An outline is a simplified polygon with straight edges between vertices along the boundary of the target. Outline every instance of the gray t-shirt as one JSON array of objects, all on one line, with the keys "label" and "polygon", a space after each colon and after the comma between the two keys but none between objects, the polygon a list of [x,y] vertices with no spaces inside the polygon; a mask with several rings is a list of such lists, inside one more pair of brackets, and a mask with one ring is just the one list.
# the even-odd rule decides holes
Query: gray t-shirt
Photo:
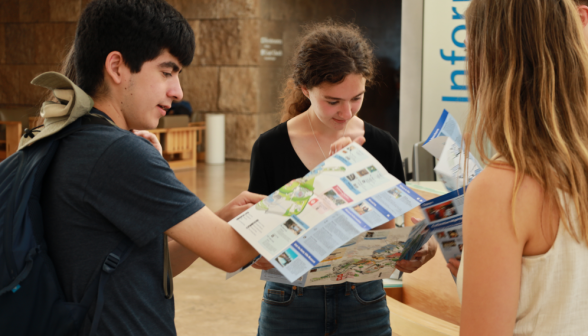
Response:
[{"label": "gray t-shirt", "polygon": [[[205,205],[177,179],[167,163],[148,141],[118,127],[94,124],[63,139],[45,177],[41,201],[49,255],[54,261],[58,276],[68,301],[79,302],[91,281],[97,275],[106,256],[115,248],[125,235],[135,244],[135,248],[123,264],[118,267],[105,289],[105,302],[98,330],[98,335],[175,335],[174,316],[174,301],[165,299],[163,288],[163,232],[200,210]],[[91,322],[87,316],[80,335],[88,335]]]}]

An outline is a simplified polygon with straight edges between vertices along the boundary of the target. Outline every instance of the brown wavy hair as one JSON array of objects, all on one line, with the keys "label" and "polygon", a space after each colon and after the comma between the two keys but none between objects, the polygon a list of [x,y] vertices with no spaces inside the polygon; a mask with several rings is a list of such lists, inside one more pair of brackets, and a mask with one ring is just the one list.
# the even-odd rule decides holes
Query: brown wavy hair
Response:
[{"label": "brown wavy hair", "polygon": [[[588,49],[584,41],[581,21],[574,0],[473,0],[466,14],[469,93],[472,101],[465,131],[466,153],[470,150],[472,135],[484,163],[499,164],[496,160],[489,159],[484,149],[484,144],[488,139],[499,154],[515,170],[515,184],[512,191],[512,209],[516,207],[516,196],[526,174],[531,177],[541,185],[548,200],[557,204],[564,226],[576,240],[588,242],[588,174]],[[577,209],[579,225],[577,231],[570,223],[570,210],[573,206]],[[558,196],[558,190],[567,193],[571,202],[565,204]]]},{"label": "brown wavy hair", "polygon": [[307,110],[311,104],[301,91],[301,86],[311,89],[325,82],[336,84],[342,81],[348,74],[361,74],[366,80],[366,85],[371,85],[374,78],[376,61],[373,52],[373,47],[363,36],[357,25],[336,23],[330,20],[325,22],[313,24],[305,27],[304,32],[291,63],[291,74],[288,78],[281,97],[282,101],[282,122],[286,121]]}]

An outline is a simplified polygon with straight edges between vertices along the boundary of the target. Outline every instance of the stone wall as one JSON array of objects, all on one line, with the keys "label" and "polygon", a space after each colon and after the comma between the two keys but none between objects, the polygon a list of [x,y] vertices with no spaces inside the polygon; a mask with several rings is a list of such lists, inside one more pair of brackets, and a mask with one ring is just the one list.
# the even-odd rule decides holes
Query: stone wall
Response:
[{"label": "stone wall", "polygon": [[194,119],[203,120],[206,113],[224,113],[226,117],[226,159],[249,160],[253,144],[259,135],[277,124],[280,119],[277,106],[279,90],[283,81],[283,48],[288,48],[282,44],[286,30],[286,14],[295,9],[295,3],[301,1],[277,0],[167,0],[183,14],[190,23],[196,35],[197,48],[193,63],[185,69],[181,77],[185,99],[189,101],[196,112]]},{"label": "stone wall", "polygon": [[[180,76],[185,99],[191,103],[195,111],[194,120],[203,120],[206,113],[226,113],[226,157],[230,159],[249,160],[250,150],[259,133],[258,125],[261,118],[268,125],[267,117],[259,118],[260,106],[260,58],[261,0],[168,0],[189,22],[195,32],[197,47],[192,65],[186,68]],[[61,63],[74,39],[76,23],[82,10],[90,0],[1,0],[0,13],[0,107],[32,106],[41,105],[47,92],[29,83],[37,74],[48,71],[59,71]]]},{"label": "stone wall", "polygon": [[47,91],[31,85],[30,81],[39,73],[59,70],[61,62],[73,40],[75,34],[76,22],[80,14],[81,9],[87,4],[88,0],[1,0],[0,11],[0,106],[4,107],[19,106],[31,106],[40,104]]},{"label": "stone wall", "polygon": [[[184,93],[184,99],[190,102],[194,110],[193,120],[204,120],[205,113],[224,113],[226,117],[226,159],[249,160],[252,146],[259,135],[279,123],[279,96],[284,83],[288,61],[293,54],[302,24],[331,17],[343,21],[352,21],[363,16],[365,20],[376,23],[371,31],[378,31],[381,36],[390,36],[386,30],[388,15],[384,9],[391,7],[387,3],[400,3],[401,0],[373,0],[369,2],[357,0],[167,0],[187,18],[194,31],[197,45],[193,63],[184,69],[180,77]],[[46,92],[29,84],[36,74],[51,70],[58,71],[62,60],[73,41],[77,18],[90,0],[0,0],[0,107],[40,105]],[[370,122],[368,113],[362,116]],[[372,123],[383,124],[375,118]]]}]

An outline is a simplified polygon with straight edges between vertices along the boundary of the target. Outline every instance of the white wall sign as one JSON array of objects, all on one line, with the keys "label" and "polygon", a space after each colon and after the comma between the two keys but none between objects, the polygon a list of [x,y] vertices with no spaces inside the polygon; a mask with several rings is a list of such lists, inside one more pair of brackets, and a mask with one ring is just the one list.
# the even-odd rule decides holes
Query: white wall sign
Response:
[{"label": "white wall sign", "polygon": [[424,5],[423,50],[421,140],[425,140],[431,132],[444,109],[452,114],[463,129],[469,108],[469,102],[466,84],[466,67],[465,44],[466,31],[464,14],[471,0],[425,0]]},{"label": "white wall sign", "polygon": [[260,50],[260,56],[266,61],[276,61],[278,57],[282,57],[283,55],[282,45],[283,45],[282,39],[278,39],[265,37],[261,37],[261,40],[260,40],[262,47]]}]

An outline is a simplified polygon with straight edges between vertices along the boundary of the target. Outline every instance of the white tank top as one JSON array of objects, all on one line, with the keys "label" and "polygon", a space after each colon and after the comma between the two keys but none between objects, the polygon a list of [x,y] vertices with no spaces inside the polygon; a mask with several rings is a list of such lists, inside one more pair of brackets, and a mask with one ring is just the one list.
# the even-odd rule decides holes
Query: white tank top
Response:
[{"label": "white tank top", "polygon": [[[556,239],[550,250],[546,254],[529,257],[523,257],[519,303],[513,335],[531,335],[535,336],[548,335],[588,335],[588,249],[586,245],[577,243],[560,222]],[[465,266],[465,246],[457,278],[458,293],[461,301],[462,297],[463,270]],[[577,223],[576,212],[572,211],[572,223],[575,227]]]}]

